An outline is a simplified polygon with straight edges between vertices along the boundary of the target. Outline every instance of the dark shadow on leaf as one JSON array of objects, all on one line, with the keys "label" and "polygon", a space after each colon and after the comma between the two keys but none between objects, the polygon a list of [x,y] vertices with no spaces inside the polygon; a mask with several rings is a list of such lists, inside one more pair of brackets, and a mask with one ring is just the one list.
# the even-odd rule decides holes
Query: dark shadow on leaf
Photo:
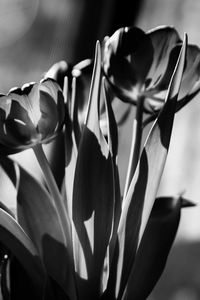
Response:
[{"label": "dark shadow on leaf", "polygon": [[0,155],[0,165],[8,176],[12,182],[15,187],[17,183],[17,176],[15,166],[13,161],[9,158],[4,156],[2,158]]},{"label": "dark shadow on leaf", "polygon": [[10,261],[10,300],[28,300],[26,299],[32,300],[39,299],[43,300],[43,296],[40,289],[38,290],[36,286],[34,286],[32,281],[31,280],[31,279],[27,273],[19,262],[15,257],[12,257]]},{"label": "dark shadow on leaf", "polygon": [[[103,266],[103,262],[110,237],[112,224],[113,212],[114,205],[113,200],[113,168],[111,156],[105,157],[102,152],[101,148],[96,136],[85,126],[83,137],[79,146],[80,151],[78,155],[77,166],[75,173],[73,196],[73,219],[78,236],[86,259],[86,263],[89,274],[88,275],[88,281],[95,293],[98,293],[100,274]],[[88,221],[94,215],[94,249],[92,249],[90,243],[84,222]]]},{"label": "dark shadow on leaf", "polygon": [[2,226],[0,226],[0,239],[2,244],[19,260],[24,267],[25,268],[27,268],[27,273],[28,273],[30,269],[35,278],[32,282],[32,283],[38,294],[38,298],[36,299],[42,299],[42,295],[44,286],[44,279],[45,279],[43,271],[41,268],[41,262],[38,257],[32,255],[25,247],[21,245],[21,243],[14,235],[9,232]]},{"label": "dark shadow on leaf", "polygon": [[[148,163],[146,151],[144,150],[142,153],[140,162],[138,175],[137,180],[133,194],[131,198],[130,204],[128,210],[127,216],[125,222],[126,222],[125,227],[125,243],[124,248],[122,272],[121,277],[122,279],[120,287],[119,295],[119,299],[121,299],[129,276],[134,262],[138,243],[139,233],[142,217],[143,208],[146,189],[148,177]],[[109,279],[108,284],[108,288],[106,293],[109,297],[105,299],[115,299],[115,288],[112,287],[116,285],[116,265],[118,261],[118,257],[119,253],[118,244],[116,244],[116,248],[114,254],[113,260],[111,266],[111,270]]]},{"label": "dark shadow on leaf", "polygon": [[[159,127],[160,131],[160,139],[163,146],[166,150],[168,150],[170,141],[173,124],[174,115],[175,113],[176,99],[178,95],[178,94],[176,95],[168,101],[165,104],[163,108],[158,117],[157,123]],[[171,118],[171,122],[170,120]]]},{"label": "dark shadow on leaf", "polygon": [[[65,265],[69,259],[66,247],[61,243],[57,241],[57,240],[46,234],[45,234],[42,240],[42,246],[44,255],[43,256],[43,261],[49,276],[52,277],[55,282],[54,286],[58,286],[57,293],[59,295],[65,295],[66,299],[68,299],[68,297],[65,292],[64,293],[63,287],[68,287],[70,283],[71,274],[70,273],[70,266]],[[61,263],[56,264],[57,259],[59,262],[61,256],[63,259],[63,267],[59,264]],[[57,274],[58,276],[57,278],[53,278],[53,274]],[[53,262],[51,265],[51,261]],[[55,291],[56,293],[56,289],[55,287]]]},{"label": "dark shadow on leaf", "polygon": [[138,240],[140,228],[141,223],[145,196],[148,177],[148,163],[146,151],[144,150],[142,153],[140,161],[138,178],[135,187],[134,193],[133,193],[130,205],[127,216],[126,224],[125,241],[125,247],[124,258],[129,257],[129,263],[123,268],[122,273],[124,280],[123,284],[125,284],[130,273],[133,264],[135,260],[136,250],[137,250]]}]

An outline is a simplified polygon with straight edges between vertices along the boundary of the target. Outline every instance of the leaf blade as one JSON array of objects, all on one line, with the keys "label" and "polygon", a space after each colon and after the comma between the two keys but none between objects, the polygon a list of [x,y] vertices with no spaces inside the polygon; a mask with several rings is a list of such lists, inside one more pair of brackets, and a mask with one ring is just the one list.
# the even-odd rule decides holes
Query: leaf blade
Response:
[{"label": "leaf blade", "polygon": [[[94,66],[94,70],[89,99],[88,110],[82,136],[79,147],[77,162],[75,173],[73,196],[73,219],[78,236],[85,256],[87,272],[85,282],[85,288],[81,292],[81,297],[89,299],[94,299],[100,292],[100,285],[102,268],[112,228],[113,204],[113,173],[112,160],[108,145],[101,131],[99,121],[99,108],[101,85],[101,52],[100,45],[97,43],[97,53]],[[85,292],[90,294],[86,296]],[[91,287],[86,289],[86,286]]]},{"label": "leaf blade", "polygon": [[135,298],[138,300],[142,300],[147,298],[157,282],[163,271],[171,248],[177,231],[180,219],[180,212],[182,200],[181,197],[163,197],[161,198],[157,198],[155,202],[143,236],[135,258],[135,262],[130,274],[123,299],[129,300]]},{"label": "leaf blade", "polygon": [[60,285],[67,294],[71,292],[70,284],[72,279],[71,268],[71,263],[63,232],[56,209],[55,208],[52,200],[49,195],[40,183],[26,171],[21,167],[19,167],[20,176],[17,197],[17,208],[19,221],[34,242],[37,247],[48,274]]}]

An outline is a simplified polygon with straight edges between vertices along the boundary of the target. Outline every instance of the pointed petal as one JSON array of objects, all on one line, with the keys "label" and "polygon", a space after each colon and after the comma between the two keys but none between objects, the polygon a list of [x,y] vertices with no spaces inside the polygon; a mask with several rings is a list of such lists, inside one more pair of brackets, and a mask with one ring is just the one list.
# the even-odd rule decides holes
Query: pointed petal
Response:
[{"label": "pointed petal", "polygon": [[121,100],[126,102],[135,103],[137,96],[139,85],[144,83],[147,74],[151,66],[153,58],[153,47],[150,39],[148,35],[140,29],[136,27],[127,27],[125,28],[121,28],[114,33],[111,37],[106,40],[104,50],[103,65],[105,73],[107,78],[111,84],[116,94]]},{"label": "pointed petal", "polygon": [[[150,81],[148,86],[148,90],[149,89],[155,88],[156,85],[158,85],[162,78],[165,74],[168,64],[171,51],[175,47],[177,43],[181,42],[180,38],[177,32],[173,27],[165,26],[161,26],[147,32],[147,34],[152,42],[154,50],[154,56],[152,65],[150,70],[147,76],[147,81]],[[171,73],[169,77],[169,81],[171,77],[173,72],[173,68],[171,68]]]}]

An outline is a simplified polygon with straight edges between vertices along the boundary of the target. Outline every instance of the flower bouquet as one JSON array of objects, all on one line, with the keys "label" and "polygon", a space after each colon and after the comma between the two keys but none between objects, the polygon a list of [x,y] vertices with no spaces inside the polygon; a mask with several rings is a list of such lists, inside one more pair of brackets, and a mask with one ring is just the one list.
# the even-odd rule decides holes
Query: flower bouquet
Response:
[{"label": "flower bouquet", "polygon": [[[180,195],[156,197],[169,148],[175,113],[190,101],[200,91],[200,52],[198,47],[187,43],[187,35],[181,40],[174,27],[162,26],[145,32],[136,27],[120,28],[111,36],[96,44],[94,59],[88,59],[72,66],[63,61],[54,64],[40,82],[26,84],[19,88],[13,88],[5,95],[0,95],[0,157],[1,169],[15,189],[16,208],[14,212],[6,206],[7,194],[0,199],[1,291],[2,299],[94,300],[98,299],[107,300],[146,300],[161,275],[176,234],[180,218],[181,208],[194,205]],[[118,131],[129,115],[133,115],[132,142],[124,189],[120,183],[120,169],[118,165],[118,142],[120,138]],[[9,155],[29,148],[33,149],[44,176],[44,183],[34,177]],[[53,159],[61,161],[61,184],[58,185],[43,148],[43,144],[49,143],[54,140]],[[144,145],[142,141],[144,130],[150,124],[150,129]],[[57,138],[62,139],[62,143],[56,143]]]}]

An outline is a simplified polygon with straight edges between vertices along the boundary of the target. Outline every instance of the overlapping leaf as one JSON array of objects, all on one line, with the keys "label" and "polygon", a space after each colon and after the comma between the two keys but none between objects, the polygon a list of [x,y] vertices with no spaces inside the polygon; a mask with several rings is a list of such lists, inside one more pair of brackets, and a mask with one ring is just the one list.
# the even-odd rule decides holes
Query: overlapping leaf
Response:
[{"label": "overlapping leaf", "polygon": [[[165,197],[157,198],[155,202],[143,236],[137,253],[134,265],[131,272],[123,299],[124,300],[130,300],[134,298],[138,300],[142,300],[146,299],[154,287],[162,273],[164,269],[167,259],[170,250],[178,228],[180,217],[180,211],[184,204],[185,199],[180,196],[175,197]],[[187,204],[192,206],[192,202]]]},{"label": "overlapping leaf", "polygon": [[145,144],[142,154],[135,173],[129,188],[127,195],[124,199],[122,213],[119,225],[118,234],[118,244],[116,248],[115,254],[108,284],[107,293],[108,297],[115,299],[119,299],[123,296],[124,289],[134,262],[137,249],[145,228],[154,202],[164,166],[169,146],[176,105],[178,94],[180,87],[183,72],[185,60],[187,39],[185,39],[182,48],[175,70],[170,83],[164,107],[153,126]]},{"label": "overlapping leaf", "polygon": [[[43,262],[48,274],[62,287],[65,292],[69,294],[73,292],[72,276],[71,262],[68,254],[68,250],[66,246],[66,242],[62,227],[52,200],[50,196],[41,184],[26,171],[22,167],[18,166],[17,173],[18,173],[16,182],[15,177],[11,167],[12,161],[7,158],[7,165],[5,157],[4,164],[4,168],[7,172],[13,182],[15,181],[17,191],[17,214],[19,224],[21,225],[36,247],[40,257]],[[6,225],[9,226],[9,220]]]},{"label": "overlapping leaf", "polygon": [[100,280],[105,256],[112,229],[114,188],[113,185],[113,171],[111,154],[107,143],[100,129],[99,120],[99,107],[101,84],[100,86],[101,74],[101,52],[100,45],[97,44],[96,60],[94,65],[93,80],[92,78],[87,117],[78,151],[78,155],[74,181],[73,200],[73,218],[76,230],[82,246],[86,262],[86,267],[85,282],[83,282],[83,288],[80,292],[80,299],[94,299],[98,297],[100,290]]}]

